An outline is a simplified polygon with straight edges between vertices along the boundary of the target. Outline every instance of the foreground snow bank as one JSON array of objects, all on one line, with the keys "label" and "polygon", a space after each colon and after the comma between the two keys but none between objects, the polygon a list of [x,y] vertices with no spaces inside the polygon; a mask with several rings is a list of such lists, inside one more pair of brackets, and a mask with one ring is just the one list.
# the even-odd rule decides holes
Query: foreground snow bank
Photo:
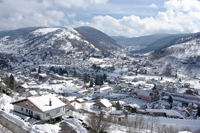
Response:
[{"label": "foreground snow bank", "polygon": [[73,127],[77,132],[78,133],[87,133],[87,130],[82,126],[81,122],[77,119],[68,119],[64,120],[64,121]]}]

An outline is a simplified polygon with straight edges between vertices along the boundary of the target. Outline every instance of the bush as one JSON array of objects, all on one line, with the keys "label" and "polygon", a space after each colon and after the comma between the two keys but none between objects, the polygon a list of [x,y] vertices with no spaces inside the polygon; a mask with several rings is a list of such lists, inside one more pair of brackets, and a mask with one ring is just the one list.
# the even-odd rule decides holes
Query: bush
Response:
[{"label": "bush", "polygon": [[38,120],[40,120],[40,115],[36,114],[35,113],[35,118]]}]

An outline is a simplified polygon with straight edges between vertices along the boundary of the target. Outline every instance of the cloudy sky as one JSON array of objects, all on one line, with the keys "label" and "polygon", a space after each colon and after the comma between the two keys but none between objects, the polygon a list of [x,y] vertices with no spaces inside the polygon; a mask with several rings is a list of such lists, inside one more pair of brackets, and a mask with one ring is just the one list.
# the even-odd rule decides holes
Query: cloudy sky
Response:
[{"label": "cloudy sky", "polygon": [[191,33],[200,32],[200,0],[0,0],[0,30],[10,30],[25,27],[34,27],[38,26],[53,27],[63,26],[68,27],[91,26],[100,30],[104,32],[109,35],[120,35],[130,37],[140,36],[152,34],[157,33],[169,33],[173,34],[178,33]]}]

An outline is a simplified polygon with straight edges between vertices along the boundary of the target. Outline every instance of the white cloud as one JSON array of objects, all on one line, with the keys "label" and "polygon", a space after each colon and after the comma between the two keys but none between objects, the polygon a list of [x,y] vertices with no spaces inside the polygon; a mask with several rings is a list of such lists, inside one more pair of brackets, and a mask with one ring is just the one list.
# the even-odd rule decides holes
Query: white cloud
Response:
[{"label": "white cloud", "polygon": [[157,9],[158,8],[156,4],[152,3],[152,4],[148,6],[151,8],[153,8]]},{"label": "white cloud", "polygon": [[110,16],[95,16],[90,23],[86,22],[87,23],[81,22],[76,22],[75,21],[74,26],[88,25],[96,28],[111,35],[122,35],[131,37],[134,36],[138,36],[164,32],[167,33],[190,33],[199,32],[200,30],[200,11],[198,7],[196,6],[200,4],[200,2],[196,0],[190,0],[193,1],[189,4],[187,0],[171,0],[167,2],[165,2],[164,6],[167,10],[163,12],[158,12],[156,16],[155,17],[151,17],[141,18],[137,16],[133,15],[129,16],[124,16],[124,17],[120,19],[116,19]]},{"label": "white cloud", "polygon": [[87,8],[85,7],[91,6],[97,4],[106,4],[107,2],[107,0],[55,0],[54,3],[59,6],[69,8]]},{"label": "white cloud", "polygon": [[184,11],[200,11],[200,2],[197,0],[168,0],[170,1],[166,1],[164,5],[164,7],[165,7],[169,10],[173,10],[181,12]]},{"label": "white cloud", "polygon": [[67,17],[69,18],[73,18],[77,15],[74,13],[67,13]]},{"label": "white cloud", "polygon": [[35,0],[4,0],[0,1],[0,30],[14,29],[24,27],[45,26],[62,26],[63,23],[69,23],[68,19],[72,19],[77,15],[74,13],[69,13],[68,14],[67,9],[72,9],[77,8],[84,9],[90,6],[101,4],[106,4],[108,0],[39,0],[41,1]]}]

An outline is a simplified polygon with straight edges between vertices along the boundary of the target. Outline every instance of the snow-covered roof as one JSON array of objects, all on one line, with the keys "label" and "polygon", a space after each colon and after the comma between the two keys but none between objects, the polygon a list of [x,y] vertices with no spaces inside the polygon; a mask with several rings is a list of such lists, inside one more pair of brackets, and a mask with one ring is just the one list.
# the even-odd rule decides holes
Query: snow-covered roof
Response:
[{"label": "snow-covered roof", "polygon": [[77,101],[82,102],[84,102],[84,99],[82,98],[78,98]]},{"label": "snow-covered roof", "polygon": [[129,104],[124,106],[129,106],[133,108],[139,108],[141,107],[137,104]]},{"label": "snow-covered roof", "polygon": [[113,105],[106,99],[101,99],[100,101],[104,106],[109,107]]},{"label": "snow-covered roof", "polygon": [[28,85],[33,86],[39,85],[34,81],[32,81],[28,83]]},{"label": "snow-covered roof", "polygon": [[25,84],[20,85],[24,88],[28,88],[29,86],[25,83]]},{"label": "snow-covered roof", "polygon": [[74,101],[76,98],[76,96],[68,96],[70,97],[65,97],[69,102],[72,101]]},{"label": "snow-covered roof", "polygon": [[99,89],[101,90],[99,91],[107,90],[111,90],[113,88],[109,87],[104,87]]},{"label": "snow-covered roof", "polygon": [[180,118],[184,118],[181,114],[174,110],[170,110],[160,109],[146,109],[146,112],[155,113],[166,113],[167,116],[176,116]]},{"label": "snow-covered roof", "polygon": [[120,110],[113,110],[109,113],[112,115],[121,115],[123,112]]},{"label": "snow-covered roof", "polygon": [[39,76],[44,77],[48,76],[44,73],[40,73]]},{"label": "snow-covered roof", "polygon": [[[37,96],[30,97],[26,98],[37,107],[43,112],[44,112],[55,109],[66,105],[59,99],[54,95],[50,94],[47,95]],[[50,107],[49,102],[51,99],[51,105]]]},{"label": "snow-covered roof", "polygon": [[38,93],[34,90],[32,90],[28,92],[32,95],[37,95]]},{"label": "snow-covered roof", "polygon": [[150,92],[145,90],[139,90],[138,94],[146,96],[150,96]]}]

